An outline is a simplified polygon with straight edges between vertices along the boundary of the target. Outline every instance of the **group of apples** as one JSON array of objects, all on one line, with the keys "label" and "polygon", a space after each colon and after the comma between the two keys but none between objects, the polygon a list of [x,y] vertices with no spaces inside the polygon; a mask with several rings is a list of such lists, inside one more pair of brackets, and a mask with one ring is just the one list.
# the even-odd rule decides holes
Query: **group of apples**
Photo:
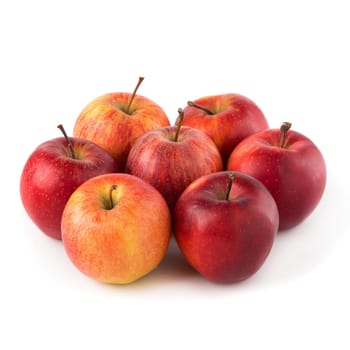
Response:
[{"label": "group of apples", "polygon": [[246,97],[233,93],[204,97],[187,103],[184,109],[179,109],[175,125],[171,126],[168,117],[160,106],[146,97],[136,94],[143,78],[140,78],[133,93],[111,93],[100,96],[86,106],[76,120],[72,137],[68,137],[60,124],[63,136],[41,143],[27,159],[20,180],[20,192],[23,205],[29,216],[44,233],[53,238],[62,240],[67,255],[78,269],[88,276],[101,282],[123,284],[132,282],[153,271],[165,257],[172,234],[189,264],[208,280],[219,283],[232,283],[249,278],[262,266],[270,251],[278,231],[292,228],[309,216],[321,199],[326,183],[326,166],[321,152],[309,138],[291,129],[291,124],[286,122],[278,129],[270,129],[265,116],[256,104]]}]

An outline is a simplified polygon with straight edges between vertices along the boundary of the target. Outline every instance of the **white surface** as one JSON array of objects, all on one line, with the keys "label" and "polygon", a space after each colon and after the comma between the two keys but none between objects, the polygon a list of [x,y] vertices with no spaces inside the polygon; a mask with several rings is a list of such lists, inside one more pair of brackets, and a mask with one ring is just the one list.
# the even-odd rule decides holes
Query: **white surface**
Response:
[{"label": "white surface", "polygon": [[[161,349],[213,348],[218,349],[295,349],[318,348],[349,349],[350,341],[347,334],[350,308],[349,299],[349,217],[348,140],[350,61],[349,41],[350,25],[347,1],[188,1],[184,4],[178,2],[138,1],[17,1],[0,3],[0,67],[2,182],[0,254],[1,283],[0,306],[0,349],[116,349]],[[173,242],[166,258],[158,269],[140,281],[127,286],[108,286],[91,281],[76,270],[65,255],[62,244],[41,234],[26,216],[19,199],[19,176],[29,154],[39,144],[58,135],[57,124],[62,123],[70,134],[78,113],[92,99],[107,92],[132,90],[139,76],[146,76],[139,92],[159,103],[174,122],[178,107],[184,107],[186,101],[206,95],[233,92],[248,96],[260,106],[273,128],[286,120],[292,121],[294,128],[313,139],[325,156],[328,168],[328,185],[322,201],[310,219],[293,230],[278,236],[270,256],[260,271],[246,282],[228,286],[213,285],[194,274],[184,263]]]}]

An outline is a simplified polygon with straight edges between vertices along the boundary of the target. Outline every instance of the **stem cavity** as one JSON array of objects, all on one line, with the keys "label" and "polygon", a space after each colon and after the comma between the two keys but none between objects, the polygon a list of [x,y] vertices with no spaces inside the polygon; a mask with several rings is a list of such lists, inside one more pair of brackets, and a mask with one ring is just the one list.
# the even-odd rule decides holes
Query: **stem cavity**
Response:
[{"label": "stem cavity", "polygon": [[126,114],[130,114],[130,109],[133,101],[136,95],[138,89],[144,79],[144,77],[139,77],[138,83],[137,84],[132,94],[129,102],[125,112]]},{"label": "stem cavity", "polygon": [[291,128],[292,124],[289,122],[283,122],[280,128],[281,133],[281,137],[279,146],[282,148],[285,148],[285,142],[288,130]]},{"label": "stem cavity", "polygon": [[76,159],[75,153],[73,147],[69,138],[68,137],[62,124],[60,124],[56,127],[59,129],[60,129],[63,134],[65,139],[66,139],[71,155],[72,158],[75,159]]},{"label": "stem cavity", "polygon": [[182,109],[180,108],[179,107],[178,112],[179,114],[176,123],[176,127],[177,125],[176,132],[174,138],[174,142],[177,142],[181,126],[183,122],[184,117],[184,113]]},{"label": "stem cavity", "polygon": [[210,115],[214,115],[214,113],[208,109],[202,106],[197,104],[192,101],[188,101],[187,104],[189,106],[200,109],[201,110]]}]

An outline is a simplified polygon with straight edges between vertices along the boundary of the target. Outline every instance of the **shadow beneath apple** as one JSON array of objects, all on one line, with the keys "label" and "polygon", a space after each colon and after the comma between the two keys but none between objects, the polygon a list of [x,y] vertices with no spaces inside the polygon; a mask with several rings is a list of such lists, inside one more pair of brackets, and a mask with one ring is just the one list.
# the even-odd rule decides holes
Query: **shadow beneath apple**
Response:
[{"label": "shadow beneath apple", "polygon": [[162,261],[157,268],[148,275],[136,282],[142,284],[147,283],[151,284],[178,283],[190,280],[197,278],[201,279],[202,277],[189,265],[179,249],[179,248],[174,237],[172,235],[170,242],[168,250],[166,255]]},{"label": "shadow beneath apple", "polygon": [[154,272],[154,277],[170,281],[177,280],[181,280],[189,278],[192,278],[198,274],[187,262],[180,250],[178,246],[174,237],[172,237],[169,246],[168,251],[166,255],[163,260],[158,267]]}]

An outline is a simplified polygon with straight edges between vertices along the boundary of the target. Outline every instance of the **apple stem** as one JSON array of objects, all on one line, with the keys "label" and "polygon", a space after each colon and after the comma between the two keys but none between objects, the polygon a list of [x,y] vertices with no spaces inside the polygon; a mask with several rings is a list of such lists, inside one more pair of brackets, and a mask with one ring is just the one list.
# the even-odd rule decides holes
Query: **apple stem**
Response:
[{"label": "apple stem", "polygon": [[183,122],[184,117],[184,113],[182,109],[180,107],[178,110],[179,115],[176,121],[176,127],[177,125],[176,132],[174,137],[174,141],[177,142],[181,126]]},{"label": "apple stem", "polygon": [[293,125],[289,122],[283,122],[280,128],[281,134],[280,145],[278,145],[282,148],[285,148],[285,144],[286,136],[288,131],[291,127]]},{"label": "apple stem", "polygon": [[70,143],[70,139],[68,137],[62,124],[60,124],[56,127],[60,129],[64,136],[64,137],[66,140],[71,153],[71,157],[74,159],[76,159],[75,153],[71,142]]},{"label": "apple stem", "polygon": [[110,189],[109,195],[110,205],[110,209],[113,209],[115,205],[114,201],[113,200],[113,191],[117,189],[117,185],[115,184],[113,184]]},{"label": "apple stem", "polygon": [[192,101],[188,101],[187,104],[187,105],[192,107],[197,108],[205,112],[210,115],[214,115],[214,113],[208,109],[202,106],[197,104]]},{"label": "apple stem", "polygon": [[232,172],[230,172],[228,176],[229,176],[229,181],[226,194],[226,198],[224,199],[229,200],[229,198],[231,190],[234,177],[234,173]]},{"label": "apple stem", "polygon": [[133,101],[136,95],[138,89],[144,79],[144,77],[139,77],[138,83],[137,84],[133,92],[129,102],[127,108],[125,112],[127,113],[125,114],[129,114],[130,113],[130,109]]}]

